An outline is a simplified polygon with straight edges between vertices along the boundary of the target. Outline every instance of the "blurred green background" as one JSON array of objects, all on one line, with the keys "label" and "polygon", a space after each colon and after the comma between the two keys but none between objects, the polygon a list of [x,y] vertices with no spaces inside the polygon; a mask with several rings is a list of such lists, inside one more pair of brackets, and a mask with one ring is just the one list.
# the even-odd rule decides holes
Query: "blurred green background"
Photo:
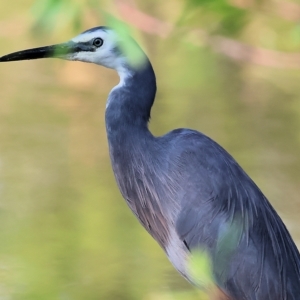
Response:
[{"label": "blurred green background", "polygon": [[[0,299],[62,299],[151,300],[206,299],[203,295],[177,274],[159,247],[139,224],[126,205],[117,188],[110,165],[104,122],[106,98],[112,87],[118,83],[118,76],[114,71],[83,63],[50,59],[44,60],[4,63],[0,65],[0,258]],[[11,0],[0,4],[0,55],[23,49],[66,41],[86,29],[104,24],[117,25],[116,18],[128,23],[134,36],[149,55],[157,74],[158,92],[152,115],[150,127],[154,134],[159,135],[177,127],[189,127],[203,132],[217,141],[232,154],[263,191],[285,222],[296,243],[300,245],[300,38],[300,3],[284,1],[224,0],[106,1]]]}]

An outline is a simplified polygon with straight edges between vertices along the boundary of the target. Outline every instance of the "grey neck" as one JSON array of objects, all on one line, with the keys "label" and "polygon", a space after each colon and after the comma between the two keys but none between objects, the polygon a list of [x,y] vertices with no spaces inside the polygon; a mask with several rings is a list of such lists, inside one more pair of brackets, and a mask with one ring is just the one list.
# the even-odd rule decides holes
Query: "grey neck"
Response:
[{"label": "grey neck", "polygon": [[147,60],[143,67],[137,70],[136,70],[127,66],[118,71],[120,78],[120,82],[111,92],[108,98],[105,117],[106,121],[107,132],[111,140],[117,135],[132,135],[138,131],[148,131],[148,123],[150,116],[151,108],[153,104],[156,92],[156,81],[154,72],[150,62]]}]

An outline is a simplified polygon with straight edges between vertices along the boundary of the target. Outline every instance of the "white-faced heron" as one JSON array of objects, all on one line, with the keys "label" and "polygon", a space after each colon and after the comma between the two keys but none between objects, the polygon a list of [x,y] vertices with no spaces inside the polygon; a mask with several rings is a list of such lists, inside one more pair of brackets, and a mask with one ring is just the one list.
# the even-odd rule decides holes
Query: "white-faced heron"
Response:
[{"label": "white-faced heron", "polygon": [[134,49],[144,56],[143,64],[132,64],[122,45],[125,37],[106,27],[97,27],[86,31],[65,43],[16,52],[0,58],[1,62],[52,57],[93,63],[115,69],[120,77],[120,82],[109,94],[105,116],[111,162],[117,183],[122,194],[130,208],[145,228],[161,246],[176,269],[191,282],[201,287],[201,283],[191,274],[189,260],[192,252],[198,249],[208,253],[212,262],[212,272],[217,286],[229,299],[240,300],[300,300],[300,255],[288,231],[280,218],[261,191],[233,158],[218,144],[200,132],[189,129],[177,129],[158,137],[153,136],[148,128],[150,113],[156,95],[156,79],[151,63],[139,47],[133,41]]}]

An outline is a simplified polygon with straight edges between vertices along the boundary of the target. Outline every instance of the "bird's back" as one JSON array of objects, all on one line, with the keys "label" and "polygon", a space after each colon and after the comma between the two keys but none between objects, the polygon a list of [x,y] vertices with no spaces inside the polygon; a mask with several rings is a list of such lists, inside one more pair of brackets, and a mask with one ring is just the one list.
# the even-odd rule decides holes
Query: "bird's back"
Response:
[{"label": "bird's back", "polygon": [[164,143],[169,144],[168,151],[169,170],[179,183],[181,187],[178,198],[172,200],[181,204],[175,221],[178,237],[186,246],[188,251],[200,249],[208,251],[212,259],[214,276],[217,284],[234,299],[256,300],[293,300],[300,299],[300,257],[299,252],[284,224],[271,205],[259,189],[231,156],[220,146],[212,140],[199,132],[183,129],[170,132],[164,138]]}]

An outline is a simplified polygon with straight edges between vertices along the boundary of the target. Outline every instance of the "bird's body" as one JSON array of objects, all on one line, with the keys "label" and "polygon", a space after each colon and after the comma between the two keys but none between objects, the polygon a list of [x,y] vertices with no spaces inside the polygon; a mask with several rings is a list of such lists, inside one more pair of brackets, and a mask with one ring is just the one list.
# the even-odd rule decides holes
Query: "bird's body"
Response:
[{"label": "bird's body", "polygon": [[[287,229],[271,205],[259,189],[238,164],[221,146],[200,132],[188,129],[176,129],[161,137],[154,137],[148,129],[151,108],[155,99],[156,83],[154,72],[150,63],[146,57],[143,65],[137,68],[130,65],[122,52],[118,47],[118,42],[112,30],[104,27],[99,27],[87,31],[67,43],[70,51],[59,45],[60,53],[49,54],[48,48],[35,48],[36,57],[32,56],[32,49],[1,57],[0,61],[4,61],[55,56],[72,60],[80,60],[104,65],[116,69],[122,80],[110,93],[105,116],[111,161],[118,186],[129,206],[141,223],[162,247],[177,270],[192,283],[201,287],[201,282],[190,273],[189,263],[191,252],[199,250],[208,252],[212,262],[212,270],[216,284],[231,300],[300,300],[300,255]],[[96,47],[95,39],[102,39],[102,44]]]}]

